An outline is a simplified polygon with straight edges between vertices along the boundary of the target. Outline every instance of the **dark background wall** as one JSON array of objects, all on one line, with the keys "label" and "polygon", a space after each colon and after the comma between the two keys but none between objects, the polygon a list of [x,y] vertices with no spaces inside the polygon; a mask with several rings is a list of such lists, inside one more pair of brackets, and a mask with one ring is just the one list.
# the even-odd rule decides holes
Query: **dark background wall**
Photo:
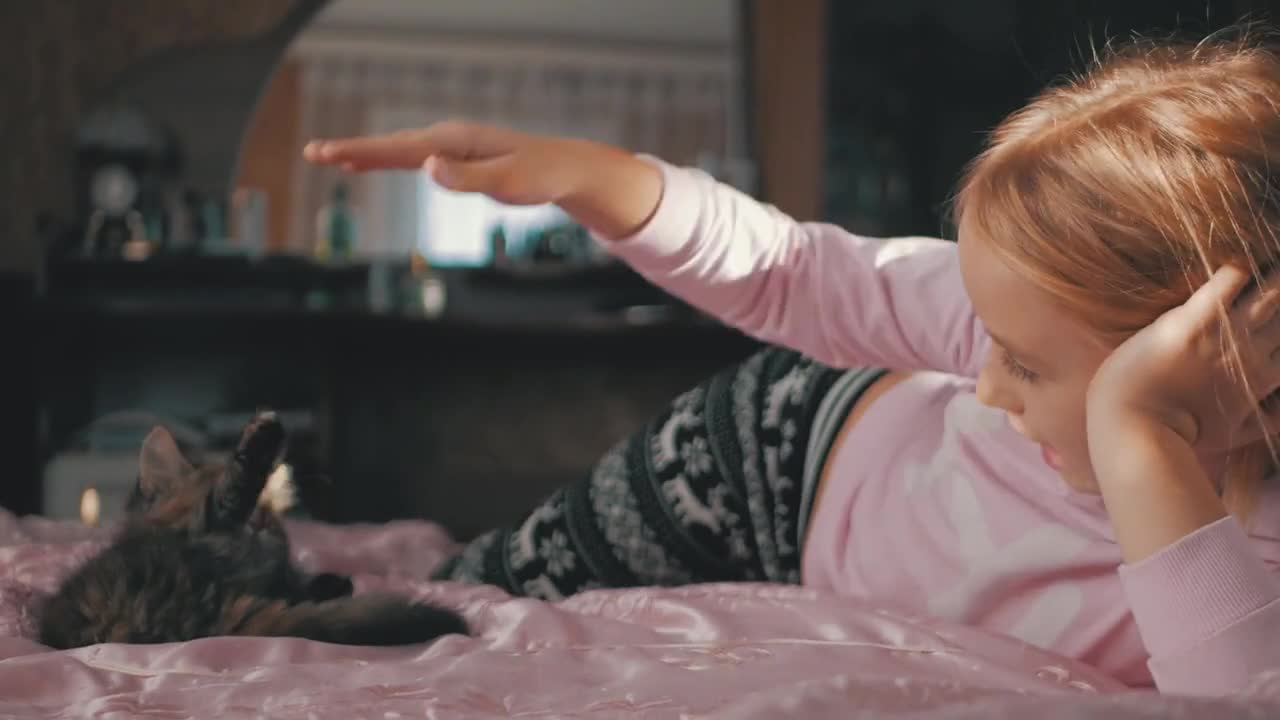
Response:
[{"label": "dark background wall", "polygon": [[[0,2],[0,138],[6,153],[0,168],[0,270],[33,270],[38,259],[34,230],[38,212],[69,212],[71,199],[71,142],[81,115],[109,94],[125,73],[146,58],[196,51],[214,45],[260,38],[279,26],[302,3],[298,0],[45,0],[37,2]],[[201,130],[216,132],[220,116],[194,116],[190,121],[206,125]]]}]

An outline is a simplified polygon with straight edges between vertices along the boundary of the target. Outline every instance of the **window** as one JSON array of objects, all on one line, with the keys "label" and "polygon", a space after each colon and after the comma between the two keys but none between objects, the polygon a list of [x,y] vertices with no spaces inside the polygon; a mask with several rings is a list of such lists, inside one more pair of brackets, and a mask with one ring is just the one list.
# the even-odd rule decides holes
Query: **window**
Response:
[{"label": "window", "polygon": [[510,255],[523,255],[527,253],[533,237],[549,228],[570,223],[568,216],[555,205],[517,206],[503,204],[481,195],[457,193],[443,188],[434,182],[423,172],[417,176],[417,226],[416,249],[434,266],[488,266],[493,260],[491,239],[495,233],[501,232]]}]

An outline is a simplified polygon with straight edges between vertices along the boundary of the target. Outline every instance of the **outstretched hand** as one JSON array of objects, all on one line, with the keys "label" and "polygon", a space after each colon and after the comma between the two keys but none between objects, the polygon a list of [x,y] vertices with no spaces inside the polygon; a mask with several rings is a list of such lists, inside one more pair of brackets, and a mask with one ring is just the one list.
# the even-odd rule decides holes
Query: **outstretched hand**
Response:
[{"label": "outstretched hand", "polygon": [[662,193],[662,178],[656,167],[618,148],[580,139],[537,135],[501,127],[462,121],[446,121],[420,129],[404,130],[382,135],[313,141],[304,148],[304,157],[312,163],[338,166],[350,172],[393,170],[426,170],[438,184],[450,190],[485,194],[500,202],[514,205],[557,204],[581,223],[608,238],[623,237],[635,231],[654,211]]},{"label": "outstretched hand", "polygon": [[386,170],[427,170],[436,182],[451,190],[483,193],[505,203],[524,205],[559,202],[577,190],[583,180],[565,156],[573,154],[579,141],[562,138],[537,136],[506,128],[463,122],[448,121],[420,129],[404,130],[382,135],[318,141],[307,144],[303,156],[314,163],[338,165],[351,172]]}]

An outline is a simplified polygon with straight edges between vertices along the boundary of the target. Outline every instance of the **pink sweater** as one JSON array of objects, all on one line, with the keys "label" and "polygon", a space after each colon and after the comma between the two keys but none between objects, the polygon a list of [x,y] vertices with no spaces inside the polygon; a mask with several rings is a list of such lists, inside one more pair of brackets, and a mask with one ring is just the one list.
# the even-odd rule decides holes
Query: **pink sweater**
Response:
[{"label": "pink sweater", "polygon": [[712,315],[764,341],[796,349],[833,366],[869,365],[925,371],[890,390],[868,410],[834,457],[834,470],[811,522],[801,573],[806,585],[984,627],[1096,665],[1133,686],[1155,685],[1166,693],[1225,694],[1241,688],[1257,671],[1280,666],[1280,495],[1270,483],[1248,534],[1233,517],[1202,528],[1135,566],[1125,566],[1100,497],[1073,492],[1043,461],[1037,447],[1009,427],[1003,413],[977,403],[973,385],[990,341],[962,289],[955,244],[933,239],[870,240],[824,224],[803,224],[703,175],[654,160],[665,172],[665,193],[656,214],[636,235],[613,244],[613,251],[649,279]]}]

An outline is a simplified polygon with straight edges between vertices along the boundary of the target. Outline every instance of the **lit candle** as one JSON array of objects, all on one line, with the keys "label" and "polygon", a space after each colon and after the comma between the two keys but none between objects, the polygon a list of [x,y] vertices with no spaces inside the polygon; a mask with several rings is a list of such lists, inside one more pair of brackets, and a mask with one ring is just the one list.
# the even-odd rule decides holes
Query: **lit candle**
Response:
[{"label": "lit candle", "polygon": [[80,517],[83,524],[93,526],[97,524],[100,512],[100,497],[98,491],[93,487],[88,487],[82,493],[80,500]]}]

